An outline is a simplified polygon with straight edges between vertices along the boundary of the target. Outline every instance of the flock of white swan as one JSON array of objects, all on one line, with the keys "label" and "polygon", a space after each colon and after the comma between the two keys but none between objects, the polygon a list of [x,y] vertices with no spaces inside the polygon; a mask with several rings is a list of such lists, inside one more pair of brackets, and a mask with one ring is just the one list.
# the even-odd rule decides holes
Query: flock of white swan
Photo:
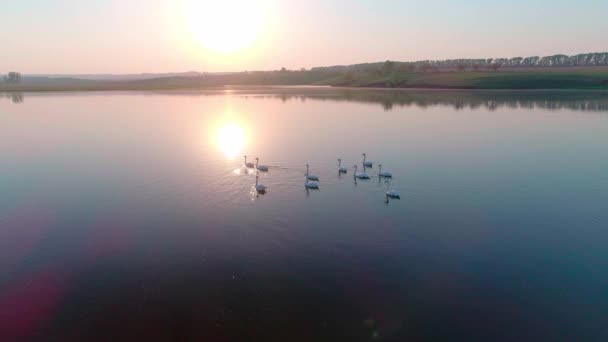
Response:
[{"label": "flock of white swan", "polygon": [[[353,176],[355,180],[360,179],[364,180],[372,178],[365,172],[365,168],[373,168],[373,162],[367,160],[367,156],[366,153],[362,153],[363,161],[362,160],[363,172],[358,172],[358,165],[353,165],[354,172]],[[306,189],[319,189],[320,183],[319,176],[310,173],[310,165],[306,164],[305,182],[304,185]],[[254,168],[259,171],[265,172],[269,170],[268,165],[259,164],[259,158],[256,158],[256,164],[247,161],[247,157],[245,154],[244,159],[244,166],[252,169]],[[389,198],[393,198],[400,199],[400,192],[390,188],[390,181],[386,179],[385,182],[387,186],[385,190],[385,195]],[[265,194],[267,187],[259,182],[259,176],[256,172],[256,177],[255,190],[260,194]],[[379,170],[378,175],[379,179],[388,178],[392,178],[392,173],[386,171],[382,171],[382,165],[378,163]],[[348,168],[342,166],[342,160],[337,158],[338,164],[338,171],[340,174],[344,174],[348,173]]]}]

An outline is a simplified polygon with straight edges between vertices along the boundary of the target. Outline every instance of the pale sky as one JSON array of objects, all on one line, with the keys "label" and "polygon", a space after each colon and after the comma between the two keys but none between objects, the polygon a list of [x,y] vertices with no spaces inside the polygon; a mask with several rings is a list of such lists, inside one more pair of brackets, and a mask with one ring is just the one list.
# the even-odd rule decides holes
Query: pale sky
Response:
[{"label": "pale sky", "polygon": [[408,61],[427,59],[467,58],[487,58],[596,52],[608,52],[608,0],[500,0],[421,1],[413,0],[307,0],[303,1],[249,0],[20,0],[3,2],[0,23],[0,72],[15,70],[24,73],[134,73],[149,72],[269,70],[284,67],[289,69],[390,60]]}]

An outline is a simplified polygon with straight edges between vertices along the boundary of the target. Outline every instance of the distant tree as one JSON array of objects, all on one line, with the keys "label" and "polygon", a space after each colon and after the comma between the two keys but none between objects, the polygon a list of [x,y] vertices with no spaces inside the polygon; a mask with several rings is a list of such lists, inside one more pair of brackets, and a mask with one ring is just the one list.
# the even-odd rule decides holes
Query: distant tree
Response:
[{"label": "distant tree", "polygon": [[397,67],[397,71],[402,72],[411,72],[415,71],[415,68],[413,63],[400,63]]},{"label": "distant tree", "polygon": [[301,68],[300,70],[301,72],[305,72],[308,71],[304,68]]},{"label": "distant tree", "polygon": [[534,56],[530,57],[527,57],[522,60],[521,65],[522,66],[530,67],[531,66],[536,66],[541,57],[538,56]]},{"label": "distant tree", "polygon": [[389,78],[385,85],[388,87],[397,87],[400,83],[401,81],[397,73],[392,73]]},{"label": "distant tree", "polygon": [[457,70],[460,72],[464,72],[466,69],[466,64],[462,63],[458,63],[456,66]]},{"label": "distant tree", "polygon": [[429,63],[424,63],[420,65],[419,69],[423,72],[427,72],[431,70],[432,68],[431,64]]},{"label": "distant tree", "polygon": [[282,72],[286,72],[288,70],[284,67],[282,67],[280,71]]},{"label": "distant tree", "polygon": [[6,77],[5,80],[7,83],[20,83],[22,79],[22,77],[20,73],[16,72],[9,72]]},{"label": "distant tree", "polygon": [[521,57],[514,57],[509,60],[509,66],[514,67],[520,66],[521,62],[522,64],[523,58]]},{"label": "distant tree", "polygon": [[473,70],[476,72],[478,72],[480,69],[480,65],[476,63],[475,62],[472,66]]},{"label": "distant tree", "polygon": [[489,68],[494,71],[497,71],[501,66],[501,64],[499,63],[493,63],[489,65]]},{"label": "distant tree", "polygon": [[509,62],[509,60],[505,58],[497,58],[493,60],[493,63],[498,64],[502,67],[503,66],[508,66]]},{"label": "distant tree", "polygon": [[395,64],[395,62],[388,60],[386,61],[385,61],[382,67],[382,73],[386,75],[391,73],[393,71]]}]

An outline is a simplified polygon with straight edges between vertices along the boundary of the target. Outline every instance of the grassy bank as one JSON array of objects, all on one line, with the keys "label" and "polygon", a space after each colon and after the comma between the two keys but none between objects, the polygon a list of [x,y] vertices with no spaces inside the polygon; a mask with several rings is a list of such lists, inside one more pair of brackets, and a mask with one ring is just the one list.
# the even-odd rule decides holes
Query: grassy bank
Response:
[{"label": "grassy bank", "polygon": [[329,80],[327,84],[336,85],[367,87],[398,88],[436,88],[459,89],[608,89],[608,67],[591,67],[589,68],[570,68],[514,70],[512,71],[506,70],[494,72],[490,71],[477,72],[471,71],[459,72],[455,71],[439,72],[392,73],[388,75],[381,75],[369,73],[361,73],[352,75],[347,78]]}]

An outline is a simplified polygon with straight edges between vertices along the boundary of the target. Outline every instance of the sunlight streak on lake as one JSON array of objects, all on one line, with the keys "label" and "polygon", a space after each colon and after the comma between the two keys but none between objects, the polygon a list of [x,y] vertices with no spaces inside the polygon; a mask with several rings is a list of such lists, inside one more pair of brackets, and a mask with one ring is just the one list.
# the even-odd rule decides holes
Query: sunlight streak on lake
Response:
[{"label": "sunlight streak on lake", "polygon": [[227,122],[216,129],[215,141],[218,148],[226,158],[232,160],[241,155],[244,149],[246,141],[246,137],[245,130],[237,124],[233,122]]}]

